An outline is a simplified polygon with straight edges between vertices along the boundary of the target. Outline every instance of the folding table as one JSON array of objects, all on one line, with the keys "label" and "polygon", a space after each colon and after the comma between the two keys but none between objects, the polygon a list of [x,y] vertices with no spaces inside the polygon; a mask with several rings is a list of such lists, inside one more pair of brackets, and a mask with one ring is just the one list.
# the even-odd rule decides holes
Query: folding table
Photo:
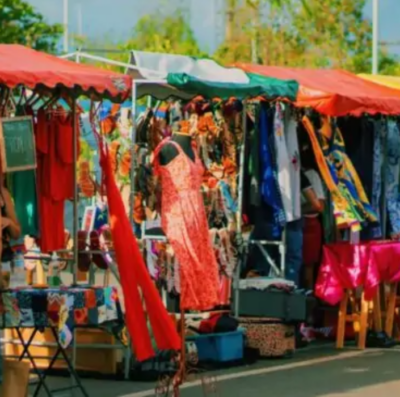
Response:
[{"label": "folding table", "polygon": [[[28,359],[38,379],[33,396],[37,397],[43,388],[47,396],[51,397],[60,392],[75,389],[79,390],[84,397],[90,397],[81,381],[67,352],[73,338],[74,330],[80,327],[102,328],[117,323],[122,324],[122,313],[118,299],[118,294],[114,287],[81,287],[67,288],[62,287],[57,289],[42,289],[28,288],[8,290],[0,292],[0,329],[14,329],[23,348],[18,360]],[[42,332],[49,328],[56,344],[56,353],[50,359],[48,366],[44,370],[38,368],[34,357],[29,350],[38,332]],[[66,365],[72,381],[70,386],[51,390],[47,383],[47,378],[58,358],[62,358]],[[22,330],[27,328],[31,330],[29,337],[25,339]]]}]

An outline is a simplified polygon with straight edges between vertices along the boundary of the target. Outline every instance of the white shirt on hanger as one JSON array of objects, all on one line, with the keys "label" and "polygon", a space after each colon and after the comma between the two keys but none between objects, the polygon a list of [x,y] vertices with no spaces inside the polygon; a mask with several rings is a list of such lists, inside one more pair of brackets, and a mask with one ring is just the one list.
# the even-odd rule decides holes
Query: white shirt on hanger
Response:
[{"label": "white shirt on hanger", "polygon": [[295,220],[292,202],[293,198],[291,179],[291,163],[287,147],[285,136],[284,119],[281,104],[277,103],[274,118],[274,136],[276,155],[276,159],[278,182],[282,200],[283,208],[285,213],[286,221],[291,222]]},{"label": "white shirt on hanger", "polygon": [[302,215],[301,208],[301,196],[300,198],[301,187],[300,168],[301,168],[299,152],[299,148],[297,132],[297,121],[291,114],[290,108],[288,106],[285,115],[285,136],[289,161],[289,175],[291,188],[292,220],[296,220],[300,219]]}]

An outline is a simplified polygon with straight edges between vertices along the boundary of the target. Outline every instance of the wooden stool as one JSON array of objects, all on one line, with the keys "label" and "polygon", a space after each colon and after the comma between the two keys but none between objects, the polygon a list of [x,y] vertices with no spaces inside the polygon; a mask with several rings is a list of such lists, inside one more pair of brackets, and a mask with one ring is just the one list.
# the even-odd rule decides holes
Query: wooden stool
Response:
[{"label": "wooden stool", "polygon": [[[381,292],[379,287],[376,294],[372,302],[367,302],[362,291],[361,298],[357,309],[356,292],[351,290],[346,290],[345,295],[340,304],[338,319],[338,326],[336,347],[341,350],[344,346],[346,322],[352,322],[354,329],[358,334],[358,341],[357,345],[359,349],[365,349],[366,345],[366,338],[368,329],[374,329],[375,332],[382,332],[383,328],[382,319]],[[390,292],[387,298],[385,314],[385,330],[388,336],[393,336],[393,330],[396,302],[397,284],[390,284]],[[351,314],[346,314],[350,302]]]},{"label": "wooden stool", "polygon": [[[364,297],[364,292],[361,293],[360,306],[358,310],[357,307],[355,295],[355,291],[347,289],[343,298],[340,304],[338,316],[338,322],[336,346],[339,350],[344,348],[346,323],[351,322],[355,330],[358,331],[358,341],[357,345],[359,349],[365,349],[366,345],[366,339],[368,327],[368,318],[370,309],[369,304]],[[350,303],[352,314],[347,314],[348,304]]]}]

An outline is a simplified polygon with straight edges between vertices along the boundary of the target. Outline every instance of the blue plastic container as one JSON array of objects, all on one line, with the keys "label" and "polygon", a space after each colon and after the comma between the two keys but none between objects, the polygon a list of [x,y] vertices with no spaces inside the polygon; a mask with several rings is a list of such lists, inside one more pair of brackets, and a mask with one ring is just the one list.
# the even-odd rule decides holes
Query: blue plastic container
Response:
[{"label": "blue plastic container", "polygon": [[244,334],[243,330],[239,330],[233,332],[217,334],[198,335],[198,336],[186,338],[188,339],[186,340],[195,342],[198,352],[199,361],[227,362],[240,360],[243,359],[244,343]]}]

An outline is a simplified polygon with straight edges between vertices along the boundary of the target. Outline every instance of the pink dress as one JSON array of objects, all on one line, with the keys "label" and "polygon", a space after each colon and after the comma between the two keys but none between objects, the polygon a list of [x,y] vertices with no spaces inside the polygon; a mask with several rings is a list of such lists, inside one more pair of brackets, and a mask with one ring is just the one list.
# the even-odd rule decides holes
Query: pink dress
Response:
[{"label": "pink dress", "polygon": [[[205,171],[195,149],[195,161],[191,160],[177,143],[167,139],[160,143],[155,152],[154,156],[155,173],[161,177],[162,197],[162,227],[173,249],[180,266],[181,286],[181,299],[180,304],[182,309],[191,310],[205,310],[210,309],[219,304],[219,284],[218,265],[209,235],[208,224],[201,191],[202,176]],[[171,162],[164,166],[159,164],[159,152],[165,144],[171,144],[178,150],[178,154]]]}]

